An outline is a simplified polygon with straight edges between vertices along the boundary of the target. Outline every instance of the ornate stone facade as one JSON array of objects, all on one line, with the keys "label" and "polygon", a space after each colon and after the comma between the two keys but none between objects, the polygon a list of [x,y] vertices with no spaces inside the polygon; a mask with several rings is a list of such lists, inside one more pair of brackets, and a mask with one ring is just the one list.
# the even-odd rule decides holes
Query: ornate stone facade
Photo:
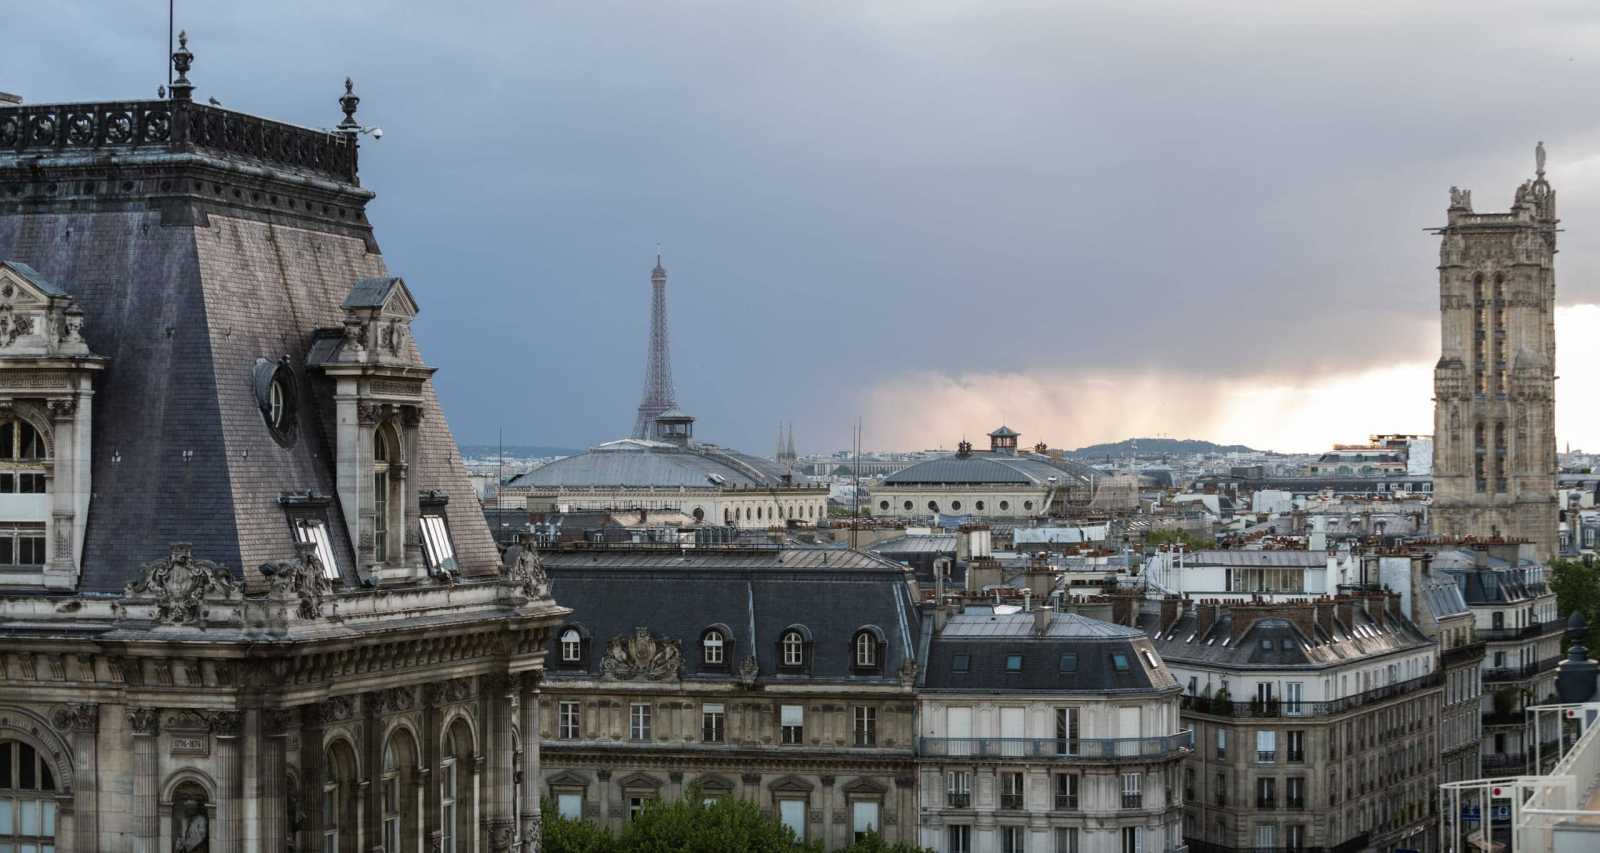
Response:
[{"label": "ornate stone facade", "polygon": [[1536,151],[1536,177],[1517,188],[1509,213],[1475,213],[1469,192],[1452,188],[1447,224],[1439,229],[1442,353],[1435,370],[1434,532],[1440,535],[1525,539],[1536,544],[1541,559],[1555,557],[1558,523],[1554,478],[1557,466],[1554,427],[1554,258],[1557,232],[1556,195],[1545,178],[1543,143]]},{"label": "ornate stone facade", "polygon": [[[24,820],[0,820],[0,849],[141,853],[531,851],[538,850],[538,778],[537,695],[550,628],[564,616],[536,563],[504,566],[476,503],[450,517],[447,493],[470,495],[470,485],[408,323],[417,306],[400,280],[388,275],[363,211],[372,194],[356,181],[355,94],[347,83],[339,131],[317,132],[193,103],[187,74],[195,58],[184,43],[173,59],[180,76],[169,101],[0,107],[0,442],[11,442],[0,477],[0,533],[12,548],[0,581],[0,742],[8,764],[0,793]],[[375,434],[392,442],[376,454]]]}]

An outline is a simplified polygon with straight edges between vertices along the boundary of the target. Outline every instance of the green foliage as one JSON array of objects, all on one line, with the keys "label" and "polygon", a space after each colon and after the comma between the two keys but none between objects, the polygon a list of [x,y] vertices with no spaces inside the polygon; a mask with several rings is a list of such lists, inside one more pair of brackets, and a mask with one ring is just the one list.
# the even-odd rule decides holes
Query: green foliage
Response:
[{"label": "green foliage", "polygon": [[917,847],[903,842],[891,843],[885,841],[876,833],[868,833],[863,837],[844,849],[844,853],[933,853],[931,849]]},{"label": "green foliage", "polygon": [[[751,853],[822,853],[821,843],[806,844],[798,841],[790,829],[764,815],[754,803],[728,797],[705,804],[700,791],[691,786],[683,799],[671,802],[652,802],[616,836],[588,821],[561,819],[547,799],[543,807],[543,849],[548,853],[722,853],[726,851],[747,851]],[[869,850],[901,853],[900,848],[882,847]]]},{"label": "green foliage", "polygon": [[609,853],[616,848],[616,841],[609,832],[588,821],[579,819],[568,819],[561,817],[551,801],[547,798],[541,801],[542,831],[542,849],[551,853]]},{"label": "green foliage", "polygon": [[1216,548],[1215,541],[1181,528],[1161,528],[1147,533],[1143,541],[1146,546],[1156,546],[1181,544],[1189,551]]},{"label": "green foliage", "polygon": [[[1564,623],[1574,610],[1581,612],[1589,627],[1589,631],[1585,641],[1592,656],[1600,651],[1600,567],[1590,562],[1562,559],[1555,559],[1550,562],[1550,587],[1556,593],[1558,601],[1558,614]],[[1563,649],[1568,645],[1563,639]]]}]

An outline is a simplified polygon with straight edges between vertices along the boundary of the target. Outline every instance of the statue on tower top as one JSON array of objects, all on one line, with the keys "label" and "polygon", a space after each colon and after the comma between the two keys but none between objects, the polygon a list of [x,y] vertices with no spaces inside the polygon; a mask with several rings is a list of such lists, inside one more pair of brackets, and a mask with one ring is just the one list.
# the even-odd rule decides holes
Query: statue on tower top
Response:
[{"label": "statue on tower top", "polygon": [[1539,141],[1536,145],[1535,155],[1536,159],[1536,177],[1540,178],[1544,178],[1546,155],[1543,141]]}]

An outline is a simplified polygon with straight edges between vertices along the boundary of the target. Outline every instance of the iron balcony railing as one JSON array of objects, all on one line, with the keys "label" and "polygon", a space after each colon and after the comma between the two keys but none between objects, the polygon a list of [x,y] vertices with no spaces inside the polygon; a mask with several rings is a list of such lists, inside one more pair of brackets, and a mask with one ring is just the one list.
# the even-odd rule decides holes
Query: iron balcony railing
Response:
[{"label": "iron balcony railing", "polygon": [[1322,716],[1337,714],[1419,690],[1440,686],[1443,682],[1443,673],[1437,671],[1420,677],[1369,690],[1359,694],[1325,702],[1290,701],[1277,698],[1239,702],[1187,695],[1181,696],[1181,710],[1223,716],[1269,718]]},{"label": "iron balcony railing", "polygon": [[1191,729],[1173,735],[1141,738],[1073,739],[1038,738],[964,738],[922,737],[918,739],[918,754],[927,757],[949,757],[982,758],[1006,757],[1048,760],[1138,760],[1159,759],[1193,751],[1194,735]]},{"label": "iron balcony railing", "polygon": [[1482,679],[1485,683],[1495,682],[1525,680],[1545,671],[1554,670],[1562,658],[1553,657],[1538,662],[1518,667],[1503,667],[1484,670]]},{"label": "iron balcony railing", "polygon": [[1506,641],[1552,635],[1561,632],[1565,627],[1565,623],[1559,620],[1552,620],[1547,622],[1537,623],[1520,628],[1497,628],[1477,629],[1476,636],[1479,640],[1490,641]]},{"label": "iron balcony railing", "polygon": [[1355,853],[1368,847],[1369,833],[1363,833],[1336,846],[1329,847],[1319,846],[1281,846],[1275,847],[1231,846],[1196,840],[1186,840],[1190,853]]},{"label": "iron balcony railing", "polygon": [[1460,663],[1482,658],[1485,654],[1485,644],[1482,640],[1461,645],[1445,650],[1441,654],[1442,665],[1448,667]]}]

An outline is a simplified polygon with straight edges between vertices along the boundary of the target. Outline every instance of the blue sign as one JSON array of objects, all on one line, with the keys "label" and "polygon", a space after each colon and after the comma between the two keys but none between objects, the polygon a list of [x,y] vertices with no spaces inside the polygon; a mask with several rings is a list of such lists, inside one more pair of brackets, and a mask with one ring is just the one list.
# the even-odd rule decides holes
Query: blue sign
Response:
[{"label": "blue sign", "polygon": [[1478,806],[1468,805],[1462,807],[1462,818],[1467,821],[1475,822],[1481,820],[1481,810]]}]

